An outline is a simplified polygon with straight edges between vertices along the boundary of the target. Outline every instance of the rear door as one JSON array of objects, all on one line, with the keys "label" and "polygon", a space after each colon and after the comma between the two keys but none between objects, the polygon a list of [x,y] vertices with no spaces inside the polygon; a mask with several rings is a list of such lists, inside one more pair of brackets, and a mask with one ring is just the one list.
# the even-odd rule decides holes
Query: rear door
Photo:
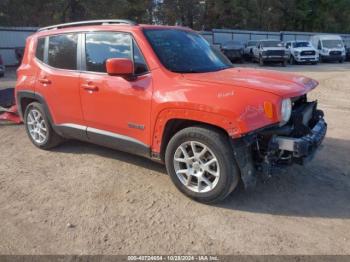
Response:
[{"label": "rear door", "polygon": [[[44,98],[49,109],[55,125],[63,126],[72,126],[81,125],[83,120],[80,101],[79,86],[79,77],[80,73],[77,69],[78,47],[78,41],[79,35],[69,33],[67,34],[53,35],[51,36],[45,37],[44,45],[42,39],[38,41],[39,46],[36,51],[40,50],[35,59],[38,66],[38,71],[35,88],[35,92]],[[44,53],[41,56],[42,48]]]},{"label": "rear door", "polygon": [[[150,142],[150,121],[152,90],[152,78],[140,49],[134,40],[131,34],[120,32],[92,32],[85,34],[82,50],[83,55],[82,62],[83,71],[80,77],[80,90],[84,121],[88,127],[88,133],[89,139],[101,144],[113,147],[114,143],[132,148],[134,143],[147,147]],[[131,80],[118,76],[111,76],[106,73],[106,60],[110,58],[128,58],[134,61],[134,71],[136,78]],[[123,148],[127,151],[133,151],[133,149],[129,150]]]}]

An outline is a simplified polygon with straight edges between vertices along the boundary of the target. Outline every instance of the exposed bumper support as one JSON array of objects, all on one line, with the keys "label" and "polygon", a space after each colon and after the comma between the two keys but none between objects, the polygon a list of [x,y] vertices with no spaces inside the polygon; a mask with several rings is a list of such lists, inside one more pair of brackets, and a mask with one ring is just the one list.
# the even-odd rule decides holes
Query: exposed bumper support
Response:
[{"label": "exposed bumper support", "polygon": [[278,143],[278,149],[288,151],[293,153],[293,157],[299,158],[306,157],[313,155],[313,153],[322,142],[326,134],[327,130],[327,125],[323,119],[320,119],[318,123],[314,127],[311,131],[311,133],[307,135],[300,138],[295,138],[278,136],[274,138],[274,142]]}]

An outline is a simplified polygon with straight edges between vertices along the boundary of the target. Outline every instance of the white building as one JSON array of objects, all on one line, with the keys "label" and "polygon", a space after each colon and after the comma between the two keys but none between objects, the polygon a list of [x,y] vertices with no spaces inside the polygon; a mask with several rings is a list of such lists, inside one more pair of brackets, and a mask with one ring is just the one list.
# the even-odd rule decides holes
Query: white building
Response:
[{"label": "white building", "polygon": [[35,32],[36,32],[37,28],[31,27],[0,27],[0,53],[4,62],[4,64],[8,66],[15,65],[18,63],[15,53],[15,48],[19,47],[23,47],[25,46],[25,42],[27,37]]}]

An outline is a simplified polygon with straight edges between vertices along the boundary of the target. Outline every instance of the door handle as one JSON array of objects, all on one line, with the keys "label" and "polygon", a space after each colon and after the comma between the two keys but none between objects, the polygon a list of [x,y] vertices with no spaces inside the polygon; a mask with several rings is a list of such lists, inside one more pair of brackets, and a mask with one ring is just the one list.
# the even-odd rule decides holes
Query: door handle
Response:
[{"label": "door handle", "polygon": [[98,91],[99,88],[95,85],[89,84],[82,84],[81,86],[84,90],[89,91],[95,92]]},{"label": "door handle", "polygon": [[51,84],[51,80],[50,80],[46,78],[40,78],[38,81],[42,84],[47,84],[45,85]]}]

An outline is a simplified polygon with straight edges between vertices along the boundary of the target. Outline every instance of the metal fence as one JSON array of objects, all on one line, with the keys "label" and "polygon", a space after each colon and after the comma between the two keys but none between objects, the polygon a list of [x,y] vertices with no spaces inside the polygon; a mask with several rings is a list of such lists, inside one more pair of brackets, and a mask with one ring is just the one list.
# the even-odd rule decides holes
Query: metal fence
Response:
[{"label": "metal fence", "polygon": [[[215,46],[220,47],[222,44],[231,40],[239,41],[244,43],[250,40],[272,39],[284,41],[303,40],[309,40],[311,36],[320,33],[302,32],[294,32],[284,31],[280,32],[258,31],[237,30],[223,29],[214,29],[211,31],[200,32],[207,41]],[[5,65],[17,65],[17,59],[15,53],[15,49],[18,47],[24,47],[26,38],[30,35],[36,32],[37,28],[31,27],[0,27],[0,53],[4,61]],[[340,34],[344,40],[350,40],[350,34]]]},{"label": "metal fence", "polygon": [[16,56],[15,51],[16,48],[20,48],[25,46],[25,42],[27,37],[32,34],[37,30],[37,28],[29,27],[0,27],[0,53],[4,62],[4,64],[8,66],[15,65],[18,63]]},{"label": "metal fence", "polygon": [[[258,31],[237,30],[221,29],[214,29],[211,31],[206,31],[200,32],[203,37],[210,43],[215,46],[219,47],[226,42],[234,40],[240,42],[245,43],[250,40],[255,40],[270,39],[284,41],[305,40],[309,40],[312,35],[321,34],[324,33],[299,32],[282,31],[280,32]],[[350,40],[350,34],[338,34],[345,40]]]}]

